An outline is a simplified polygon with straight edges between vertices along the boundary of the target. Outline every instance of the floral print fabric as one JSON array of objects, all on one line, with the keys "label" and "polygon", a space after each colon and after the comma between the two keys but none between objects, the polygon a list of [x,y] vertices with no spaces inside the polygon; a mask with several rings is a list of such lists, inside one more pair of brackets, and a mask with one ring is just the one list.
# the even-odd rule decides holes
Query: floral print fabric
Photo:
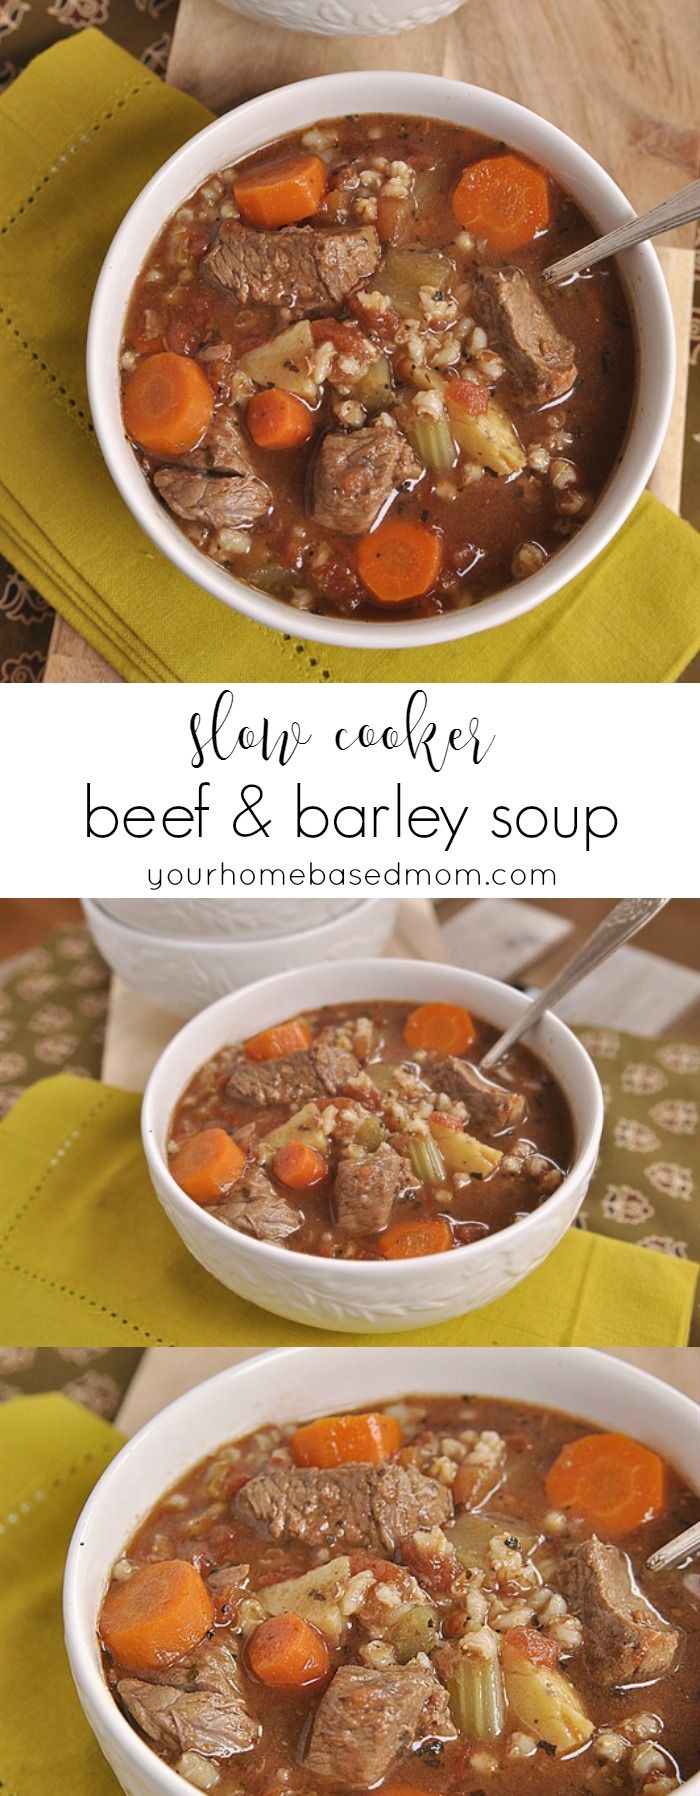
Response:
[{"label": "floral print fabric", "polygon": [[86,928],[63,926],[54,930],[43,945],[25,954],[16,962],[9,977],[0,982],[0,1118],[7,1113],[25,1089],[37,1081],[59,1071],[92,1078],[100,1077],[110,977],[109,970],[98,954]]},{"label": "floral print fabric", "polygon": [[8,1402],[18,1397],[49,1391],[57,1392],[108,1420],[114,1419],[141,1357],[141,1350],[89,1348],[0,1347],[0,1402]]}]

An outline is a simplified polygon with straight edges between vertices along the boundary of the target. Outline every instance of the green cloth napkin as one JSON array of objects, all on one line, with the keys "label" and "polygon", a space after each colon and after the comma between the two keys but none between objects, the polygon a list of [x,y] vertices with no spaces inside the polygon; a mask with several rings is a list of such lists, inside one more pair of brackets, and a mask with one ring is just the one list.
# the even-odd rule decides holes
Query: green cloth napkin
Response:
[{"label": "green cloth napkin", "polygon": [[0,1788],[5,1796],[119,1796],[119,1785],[103,1758],[79,1706],[64,1649],[61,1609],[64,1562],[74,1526],[91,1490],[123,1443],[116,1429],[61,1395],[23,1397],[0,1406],[0,1588],[0,1705],[3,1716],[3,1742],[0,1751]]},{"label": "green cloth napkin", "polygon": [[[31,1087],[0,1127],[0,1188],[6,1190],[0,1237],[0,1300],[7,1339],[24,1343],[139,1345],[210,1345],[351,1344],[359,1337],[320,1331],[282,1320],[226,1291],[191,1259],[154,1196],[139,1143],[139,1097],[63,1075]],[[480,1311],[440,1325],[399,1334],[363,1337],[367,1344],[497,1345],[686,1346],[698,1266],[580,1230],[570,1230],[548,1260],[512,1292]]]},{"label": "green cloth napkin", "polygon": [[98,450],[87,407],[83,356],[90,300],[104,254],[125,210],[157,167],[210,117],[199,103],[165,86],[129,55],[92,30],[35,58],[0,101],[0,164],[3,170],[0,237],[0,273],[5,305],[0,355],[5,421],[0,450],[0,548],[59,611],[127,678],[138,680],[360,681],[371,680],[634,681],[674,680],[700,645],[700,543],[695,533],[646,494],[619,536],[589,570],[532,614],[464,643],[421,651],[341,651],[305,643],[245,621],[187,581],[154,549],[120,500]]}]

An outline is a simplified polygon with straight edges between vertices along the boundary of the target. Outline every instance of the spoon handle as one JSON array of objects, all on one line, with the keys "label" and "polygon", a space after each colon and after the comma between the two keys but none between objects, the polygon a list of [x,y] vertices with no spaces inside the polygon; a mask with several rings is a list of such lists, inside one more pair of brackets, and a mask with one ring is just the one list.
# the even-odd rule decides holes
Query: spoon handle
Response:
[{"label": "spoon handle", "polygon": [[642,241],[690,222],[700,216],[700,180],[696,180],[677,194],[671,196],[656,207],[637,216],[598,239],[544,269],[539,278],[545,283],[560,283],[577,273],[584,271],[603,259]]},{"label": "spoon handle", "polygon": [[480,1071],[485,1072],[495,1065],[517,1040],[581,980],[642,927],[667,903],[668,899],[626,899],[615,905],[581,948],[530,1004],[520,1017],[497,1041],[488,1051],[480,1063]]},{"label": "spoon handle", "polygon": [[651,1555],[646,1562],[647,1569],[654,1571],[665,1569],[700,1551],[700,1521],[691,1526]]}]

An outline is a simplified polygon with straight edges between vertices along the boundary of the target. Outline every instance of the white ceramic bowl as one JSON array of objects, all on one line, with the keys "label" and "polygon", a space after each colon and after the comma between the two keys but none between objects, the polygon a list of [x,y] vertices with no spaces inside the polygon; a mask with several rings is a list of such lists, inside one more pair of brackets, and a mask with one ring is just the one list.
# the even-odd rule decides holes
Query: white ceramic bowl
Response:
[{"label": "white ceramic bowl", "polygon": [[222,4],[239,13],[265,23],[288,29],[337,36],[349,35],[386,36],[432,23],[456,11],[465,0],[423,0],[422,4],[411,4],[411,0],[221,0]]},{"label": "white ceramic bowl", "polygon": [[215,937],[221,939],[257,938],[261,940],[317,928],[344,913],[348,914],[361,900],[353,901],[344,896],[296,899],[278,898],[177,898],[155,896],[144,899],[124,899],[102,898],[96,901],[101,910],[120,922],[149,933],[176,938],[194,939]]},{"label": "white ceramic bowl", "polygon": [[[64,1620],[67,1651],[81,1704],[101,1748],[127,1796],[185,1796],[192,1788],[148,1747],[121,1714],[103,1678],[97,1641],[97,1620],[113,1566],[152,1507],[193,1466],[226,1442],[273,1420],[283,1422],[309,1418],[325,1410],[330,1392],[336,1410],[392,1400],[410,1393],[474,1393],[547,1406],[611,1430],[631,1433],[667,1457],[692,1486],[697,1489],[696,1440],[698,1413],[691,1400],[621,1361],[583,1349],[354,1349],[288,1349],[256,1357],[232,1367],[184,1395],[154,1418],[122,1451],[98,1482],[79,1520],[68,1556],[64,1587]],[[683,1785],[687,1796],[700,1796],[700,1774]]]},{"label": "white ceramic bowl", "polygon": [[[153,494],[124,433],[120,409],[119,356],[125,313],[133,284],[156,236],[170,215],[211,173],[290,131],[358,109],[358,73],[352,72],[313,78],[256,98],[216,121],[180,149],[153,178],[128,212],[108,252],[94,297],[88,337],[88,381],[93,420],[104,456],[126,504],[155,543],[191,580],[248,617],[282,631],[336,646],[375,648],[425,647],[478,633],[527,612],[555,592],[598,555],[624,522],[653,470],[666,430],[673,393],[674,343],[672,315],[663,276],[653,247],[646,242],[619,258],[637,334],[638,376],[632,421],[623,454],[589,520],[540,571],[476,605],[429,620],[381,622],[312,616],[247,585],[195,549]],[[550,123],[503,96],[442,77],[385,70],[360,74],[361,105],[369,111],[402,113],[446,119],[506,141],[549,169],[590,217],[597,235],[627,221],[634,213],[623,193],[588,153]]]},{"label": "white ceramic bowl", "polygon": [[218,1000],[259,979],[315,963],[320,957],[330,962],[381,953],[390,939],[399,900],[372,898],[351,906],[346,901],[342,912],[323,924],[259,939],[249,936],[225,941],[216,937],[196,939],[150,933],[119,921],[105,911],[98,900],[83,899],[83,909],[93,940],[108,965],[136,990],[164,1010],[182,1018],[194,1016]]},{"label": "white ceramic bowl", "polygon": [[519,1282],[549,1254],[577,1214],[596,1162],[604,1109],[599,1081],[589,1056],[566,1026],[551,1014],[532,1033],[531,1044],[561,1085],[571,1108],[576,1143],[571,1170],[556,1193],[532,1214],[499,1233],[446,1253],[401,1262],[336,1260],[296,1252],[254,1239],[225,1225],[185,1195],[168,1171],[165,1150],[171,1117],[179,1097],[198,1068],[220,1048],[316,1005],[377,999],[460,1002],[500,1028],[510,1024],[529,1002],[523,995],[484,976],[426,962],[369,960],[317,967],[271,979],[225,998],[178,1033],[157,1063],[145,1093],[142,1116],[142,1135],[151,1178],[159,1201],[194,1257],[225,1286],[276,1314],[318,1327],[361,1332],[394,1331],[434,1324],[487,1304]]}]

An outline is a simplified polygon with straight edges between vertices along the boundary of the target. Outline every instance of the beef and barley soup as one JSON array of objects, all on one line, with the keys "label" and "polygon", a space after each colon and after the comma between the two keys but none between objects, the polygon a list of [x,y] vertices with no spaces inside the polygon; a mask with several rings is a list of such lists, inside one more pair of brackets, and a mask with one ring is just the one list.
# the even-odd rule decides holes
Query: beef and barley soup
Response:
[{"label": "beef and barley soup", "polygon": [[115,1566],[99,1620],[107,1684],[134,1728],[197,1789],[225,1796],[504,1796],[665,1796],[700,1767],[697,1703],[698,1578],[687,1570],[645,1574],[646,1556],[700,1515],[700,1502],[656,1453],[623,1435],[605,1434],[558,1413],[491,1399],[437,1396],[406,1399],[371,1412],[330,1416],[297,1427],[269,1425],[218,1450],[157,1505]]},{"label": "beef and barley soup", "polygon": [[367,115],[332,120],[285,138],[209,178],[164,227],[132,291],[121,352],[124,425],[153,489],[197,548],[246,582],[311,613],[422,618],[468,606],[538,569],[586,519],[620,455],[632,406],[636,356],[630,314],[615,268],[607,263],[553,291],[538,281],[543,268],[596,233],[554,178],[504,145],[455,124],[413,117]]},{"label": "beef and barley soup", "polygon": [[220,1051],[197,1073],[180,1100],[171,1123],[168,1152],[170,1171],[185,1192],[229,1226],[302,1252],[353,1259],[402,1259],[449,1250],[504,1228],[536,1208],[558,1188],[572,1159],[572,1126],[565,1098],[538,1057],[518,1046],[499,1063],[497,1080],[483,1078],[477,1064],[498,1032],[455,1004],[378,1002],[327,1007],[269,1028],[245,1042]]}]

